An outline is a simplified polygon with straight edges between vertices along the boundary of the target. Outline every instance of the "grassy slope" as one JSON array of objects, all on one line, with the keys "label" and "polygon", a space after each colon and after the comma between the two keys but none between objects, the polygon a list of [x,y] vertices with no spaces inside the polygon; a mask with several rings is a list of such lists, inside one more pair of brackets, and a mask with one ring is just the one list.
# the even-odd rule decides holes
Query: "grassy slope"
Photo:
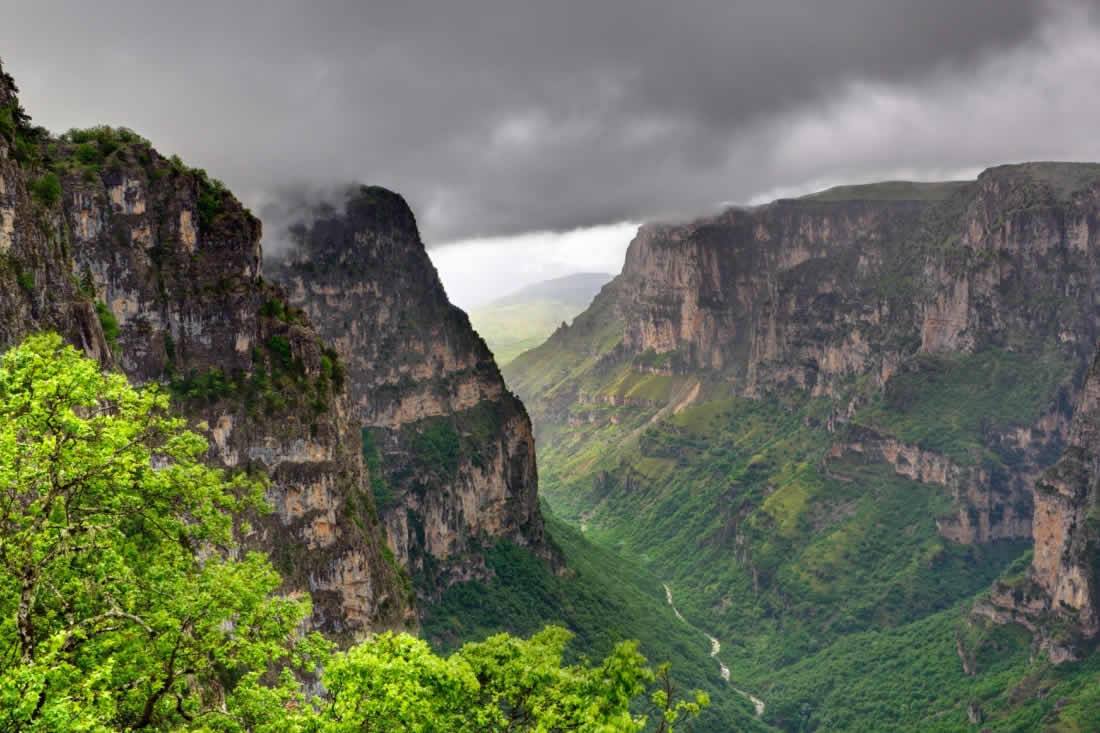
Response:
[{"label": "grassy slope", "polygon": [[562,323],[570,321],[585,307],[554,301],[541,300],[503,305],[491,305],[471,310],[469,314],[473,327],[486,341],[499,365],[507,364],[520,354],[539,345]]},{"label": "grassy slope", "polygon": [[885,181],[870,184],[838,186],[804,196],[799,200],[823,202],[852,201],[858,200],[871,201],[905,201],[909,200],[932,201],[944,200],[963,187],[971,185],[971,181],[921,182],[899,181]]},{"label": "grassy slope", "polygon": [[1050,401],[1058,385],[1074,367],[1058,352],[1051,349],[1038,354],[1021,354],[997,350],[989,350],[982,353],[955,357],[920,357],[913,370],[899,375],[890,382],[884,395],[879,395],[856,416],[857,421],[898,437],[902,440],[947,455],[958,463],[971,464],[989,456],[980,439],[985,426],[1024,424],[1039,413]]},{"label": "grassy slope", "polygon": [[438,647],[446,649],[465,641],[479,639],[502,629],[527,635],[550,623],[562,624],[577,633],[573,652],[595,658],[606,654],[617,641],[637,638],[650,662],[671,661],[677,681],[686,689],[704,689],[711,695],[712,705],[697,724],[697,731],[763,731],[769,728],[755,720],[750,704],[719,680],[717,663],[709,657],[709,644],[699,632],[677,619],[667,604],[659,580],[644,569],[588,542],[577,532],[547,513],[549,531],[564,552],[569,571],[558,577],[523,549],[501,543],[489,552],[489,564],[497,576],[493,583],[471,582],[450,587],[439,603],[429,609],[423,621],[423,633]]},{"label": "grassy slope", "polygon": [[[628,557],[671,584],[686,615],[719,637],[735,680],[768,701],[767,720],[789,730],[978,730],[966,720],[971,702],[992,731],[1087,730],[1100,716],[1100,660],[1054,668],[1031,659],[1027,635],[1016,628],[977,629],[962,619],[993,577],[1027,567],[1026,543],[1002,543],[982,548],[961,547],[940,539],[933,520],[951,506],[946,490],[899,479],[883,467],[824,461],[831,440],[821,424],[848,399],[792,403],[735,401],[718,377],[700,383],[702,395],[691,408],[674,413],[659,401],[682,399],[687,385],[630,368],[615,351],[622,333],[611,287],[568,329],[511,363],[504,375],[536,418],[543,494],[558,513],[595,543]],[[1017,459],[986,447],[995,430],[1029,423],[1053,400],[1074,366],[1036,343],[1035,334],[1010,334],[1006,344],[1016,351],[992,350],[960,358],[920,360],[861,408],[855,421],[947,455],[959,463],[991,466]],[[964,183],[923,184],[891,183],[839,188],[808,197],[813,201],[878,200],[942,200],[946,205],[889,256],[899,264],[870,285],[909,298],[921,277],[914,251],[949,245]],[[1030,172],[1034,185],[1067,197],[1095,176],[1095,167],[1042,164]],[[958,633],[981,661],[976,677],[964,676],[955,648]],[[1061,297],[1046,292],[1025,294],[1029,301]],[[868,389],[856,381],[850,392]]]},{"label": "grassy slope", "polygon": [[543,343],[561,324],[570,322],[587,307],[603,285],[611,279],[610,275],[595,273],[580,273],[573,275],[537,283],[487,305],[471,310],[469,314],[473,326],[486,341],[499,365],[505,365],[522,353]]},{"label": "grassy slope", "polygon": [[[901,479],[879,466],[823,462],[831,438],[819,425],[829,406],[820,400],[789,404],[724,398],[720,384],[703,384],[703,399],[677,415],[663,414],[643,400],[626,405],[577,404],[539,425],[542,493],[563,518],[586,531],[587,539],[638,561],[673,586],[683,612],[723,640],[723,656],[736,680],[768,701],[767,720],[790,730],[969,730],[965,707],[976,701],[993,730],[1028,730],[1044,715],[1054,730],[1069,730],[1096,709],[1096,670],[1090,667],[1050,669],[1029,665],[1027,643],[1004,630],[992,660],[975,679],[964,676],[954,647],[963,609],[1004,569],[1026,557],[1023,542],[969,548],[940,539],[933,520],[951,507],[946,490]],[[1030,422],[1049,403],[1071,366],[1048,353],[1027,355],[991,351],[956,359],[925,360],[856,416],[861,422],[968,462],[997,459],[980,446],[982,430]],[[537,393],[536,412],[578,385],[590,394],[673,394],[665,376],[624,373],[622,366],[593,368],[593,356],[609,349],[585,349],[584,338],[574,336],[526,354],[507,374],[525,398]],[[1037,681],[1072,693],[1062,709],[1026,690],[1009,699],[1005,691]],[[614,340],[590,322],[588,331]]]}]

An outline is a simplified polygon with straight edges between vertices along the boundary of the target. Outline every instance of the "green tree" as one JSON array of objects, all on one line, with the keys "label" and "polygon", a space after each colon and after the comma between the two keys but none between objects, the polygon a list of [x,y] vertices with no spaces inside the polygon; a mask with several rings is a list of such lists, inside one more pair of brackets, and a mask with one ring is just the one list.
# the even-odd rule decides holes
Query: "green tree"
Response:
[{"label": "green tree", "polygon": [[464,645],[454,656],[456,661],[471,667],[480,683],[479,702],[498,717],[488,731],[526,730],[543,731],[640,731],[644,726],[644,718],[633,716],[630,711],[631,702],[643,694],[653,676],[635,642],[622,642],[597,666],[563,666],[563,652],[572,634],[563,629],[551,626],[525,641],[506,634],[495,635],[483,642]]},{"label": "green tree", "polygon": [[105,373],[54,335],[41,335],[6,353],[0,363],[0,730],[106,730],[180,726],[223,711],[223,697],[242,680],[253,679],[290,653],[292,633],[309,611],[308,600],[272,596],[281,581],[264,556],[252,553],[233,560],[234,517],[261,504],[262,484],[242,476],[230,477],[201,463],[208,443],[169,413],[168,397],[157,388],[133,389],[121,375]]},{"label": "green tree", "polygon": [[233,538],[249,530],[241,517],[262,508],[263,482],[240,474],[232,476],[203,464],[208,442],[171,413],[168,395],[155,386],[135,390],[120,374],[106,374],[55,335],[35,335],[0,358],[0,731],[97,731],[146,729],[235,733],[338,733],[368,731],[491,733],[499,731],[629,733],[644,729],[648,718],[636,710],[648,685],[657,681],[648,720],[666,733],[707,702],[701,695],[691,702],[676,700],[664,666],[654,675],[633,642],[622,643],[599,665],[562,663],[569,632],[552,626],[526,640],[502,634],[465,646],[447,658],[434,654],[426,643],[407,634],[382,633],[340,653],[318,635],[300,633],[310,610],[309,598],[278,596],[281,580],[263,553],[242,553]]},{"label": "green tree", "polygon": [[331,697],[323,728],[328,733],[380,731],[491,733],[510,731],[577,731],[593,733],[631,733],[645,729],[646,717],[631,713],[631,705],[655,678],[633,641],[620,644],[599,666],[563,665],[563,651],[572,634],[562,628],[550,627],[526,640],[501,633],[479,643],[467,644],[445,660],[433,654],[426,643],[405,634],[381,634],[333,658],[324,675],[324,685]]}]

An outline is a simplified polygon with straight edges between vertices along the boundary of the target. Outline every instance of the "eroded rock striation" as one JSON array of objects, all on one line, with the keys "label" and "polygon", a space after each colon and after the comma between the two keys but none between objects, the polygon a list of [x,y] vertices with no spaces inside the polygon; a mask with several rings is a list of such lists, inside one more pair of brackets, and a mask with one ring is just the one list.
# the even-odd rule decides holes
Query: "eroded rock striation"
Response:
[{"label": "eroded rock striation", "polygon": [[303,309],[339,354],[346,371],[353,420],[363,426],[366,459],[371,467],[374,491],[391,546],[399,561],[413,572],[419,591],[430,596],[454,581],[487,576],[482,550],[499,540],[510,540],[556,563],[545,534],[538,504],[534,439],[525,407],[506,387],[489,350],[462,310],[450,304],[419,236],[413,214],[401,196],[376,186],[351,188],[341,210],[323,207],[311,213],[309,224],[291,228],[291,250],[265,264],[268,274],[287,289],[292,304]]},{"label": "eroded rock striation", "polygon": [[164,382],[175,393],[184,412],[211,439],[211,460],[227,469],[269,474],[272,514],[258,519],[245,543],[270,552],[290,591],[309,591],[314,599],[316,627],[348,638],[372,628],[399,626],[411,621],[411,595],[401,569],[385,546],[361,456],[359,429],[351,421],[341,365],[303,313],[288,306],[281,291],[262,280],[259,222],[222,185],[175,159],[166,159],[131,131],[100,128],[53,137],[22,122],[6,125],[17,105],[10,80],[0,76],[0,104],[7,110],[0,142],[0,247],[19,287],[5,288],[0,298],[0,337],[5,345],[26,331],[51,327],[137,382]]}]

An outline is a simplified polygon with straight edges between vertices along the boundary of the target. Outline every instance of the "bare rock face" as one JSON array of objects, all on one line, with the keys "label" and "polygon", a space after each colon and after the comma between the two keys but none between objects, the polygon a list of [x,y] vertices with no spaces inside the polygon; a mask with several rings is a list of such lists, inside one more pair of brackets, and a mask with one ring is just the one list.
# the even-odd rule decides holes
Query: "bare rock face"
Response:
[{"label": "bare rock face", "polygon": [[[47,171],[32,171],[30,158],[44,132],[31,126],[19,103],[15,83],[0,67],[0,349],[10,346],[29,333],[41,330],[53,330],[63,334],[92,357],[102,361],[108,357],[106,345],[90,296],[81,292],[71,266],[60,209],[44,188]],[[40,193],[31,196],[32,187]]]},{"label": "bare rock face", "polygon": [[977,604],[973,613],[1000,621],[1021,623],[1036,633],[1041,646],[1055,662],[1076,659],[1094,646],[1100,634],[1100,357],[1099,353],[1089,373],[1071,427],[1068,445],[1060,460],[1039,479],[1035,486],[1035,508],[1033,522],[1034,556],[1025,577],[999,582],[994,588],[988,601]]},{"label": "bare rock face", "polygon": [[346,367],[353,420],[363,426],[366,458],[371,467],[374,490],[392,551],[415,576],[419,592],[430,596],[454,581],[487,575],[481,550],[504,538],[553,561],[538,504],[534,441],[529,418],[521,402],[507,390],[489,350],[461,310],[451,305],[420,240],[413,214],[399,195],[373,186],[350,190],[342,211],[324,208],[314,212],[311,224],[292,229],[293,249],[265,264],[268,274],[287,289],[292,304],[303,309],[337,351]]},{"label": "bare rock face", "polygon": [[1100,318],[1091,302],[1100,278],[1100,166],[1088,164],[1027,164],[988,169],[973,183],[930,184],[886,197],[875,185],[774,203],[751,210],[733,209],[715,217],[684,225],[643,227],[629,249],[622,274],[614,284],[617,307],[625,323],[623,347],[631,353],[669,354],[672,368],[728,370],[741,391],[752,394],[792,385],[819,394],[832,394],[841,379],[869,374],[885,382],[901,358],[917,353],[969,352],[984,346],[1023,347],[1048,333],[1086,360],[1100,330]]},{"label": "bare rock face", "polygon": [[732,209],[716,217],[682,226],[644,226],[629,248],[620,281],[618,302],[625,322],[624,346],[629,352],[669,354],[673,370],[703,369],[728,371],[746,393],[755,393],[773,386],[791,384],[819,393],[828,392],[834,379],[866,371],[906,346],[901,342],[886,350],[873,348],[893,334],[890,293],[874,292],[892,258],[887,251],[916,226],[924,207],[921,202],[856,202],[843,205],[781,201],[757,210]]},{"label": "bare rock face", "polygon": [[[228,191],[201,172],[161,156],[145,141],[128,131],[103,128],[56,139],[41,131],[25,152],[27,165],[12,160],[12,141],[0,138],[0,218],[4,223],[3,246],[9,262],[18,261],[16,279],[33,278],[33,287],[4,287],[0,300],[0,336],[5,345],[28,330],[56,329],[136,382],[163,382],[176,394],[184,413],[211,438],[211,461],[226,468],[271,476],[268,498],[275,512],[258,520],[245,543],[268,551],[291,591],[309,591],[314,599],[314,626],[346,639],[373,628],[399,626],[411,621],[411,597],[406,578],[385,546],[361,456],[359,429],[351,423],[339,362],[303,315],[288,306],[282,293],[261,277],[260,224]],[[28,201],[27,187],[48,178],[57,185],[53,193],[36,186],[37,205]],[[7,77],[0,84],[0,104],[12,99]]]}]

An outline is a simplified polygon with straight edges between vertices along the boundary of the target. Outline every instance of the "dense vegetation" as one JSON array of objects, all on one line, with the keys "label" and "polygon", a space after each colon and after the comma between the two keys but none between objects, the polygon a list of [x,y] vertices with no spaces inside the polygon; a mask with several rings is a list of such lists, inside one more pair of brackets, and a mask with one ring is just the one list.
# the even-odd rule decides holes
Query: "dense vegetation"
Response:
[{"label": "dense vegetation", "polygon": [[548,623],[564,625],[577,635],[573,658],[603,656],[624,639],[638,639],[647,656],[672,662],[673,679],[681,689],[701,688],[709,693],[711,706],[700,715],[694,731],[754,731],[768,728],[756,720],[751,704],[720,679],[717,661],[709,656],[710,646],[701,632],[678,619],[667,603],[659,579],[613,552],[588,542],[579,532],[560,521],[544,507],[547,529],[561,549],[568,569],[558,576],[523,548],[504,542],[488,550],[487,562],[495,577],[491,582],[471,582],[450,587],[439,602],[427,608],[422,631],[440,649],[454,649],[466,640],[484,638],[503,629],[516,634],[528,635]]},{"label": "dense vegetation", "polygon": [[846,634],[872,628],[888,628],[941,609],[984,588],[1024,548],[1011,542],[980,548],[955,545],[938,536],[934,519],[950,511],[950,497],[939,487],[908,481],[878,466],[845,461],[824,462],[828,436],[807,426],[814,414],[813,402],[794,409],[770,401],[711,400],[641,429],[620,410],[620,420],[582,437],[565,432],[544,452],[544,487],[553,506],[583,527],[594,542],[640,558],[678,592],[695,619],[731,645],[727,658],[742,675],[754,678],[808,655]]},{"label": "dense vegetation", "polygon": [[309,598],[280,596],[281,581],[265,554],[241,551],[234,538],[249,529],[241,517],[263,508],[264,477],[223,472],[203,464],[207,442],[172,414],[168,394],[154,386],[135,390],[121,375],[105,373],[54,335],[41,335],[4,354],[0,370],[0,726],[3,731],[111,730],[294,731],[637,731],[648,725],[667,732],[707,705],[704,693],[680,700],[665,666],[650,670],[633,642],[616,643],[601,662],[564,662],[569,632],[550,627],[525,640],[503,634],[465,645],[445,658],[408,634],[379,634],[343,652],[301,628],[310,611]]},{"label": "dense vegetation", "polygon": [[[846,730],[971,731],[1088,730],[1099,713],[1100,669],[1095,661],[1055,667],[1033,659],[1029,633],[1017,627],[988,627],[967,612],[997,576],[1019,574],[1031,558],[1024,540],[964,546],[942,538],[935,521],[956,511],[948,488],[904,479],[887,466],[829,452],[839,436],[823,429],[838,404],[856,406],[850,422],[948,457],[957,464],[995,472],[1021,458],[991,436],[1031,422],[1065,399],[1065,383],[1079,375],[1058,348],[988,349],[965,356],[915,358],[881,391],[859,379],[840,387],[840,396],[810,398],[790,392],[752,400],[731,397],[723,375],[672,370],[653,353],[622,357],[614,345],[622,332],[599,299],[573,328],[515,361],[505,372],[537,417],[542,494],[554,512],[606,552],[631,559],[670,585],[686,618],[719,638],[734,684],[766,700],[765,722],[787,731]],[[975,660],[975,674],[965,673],[959,653]],[[1056,443],[1042,459],[1049,463],[1058,456]]]}]

